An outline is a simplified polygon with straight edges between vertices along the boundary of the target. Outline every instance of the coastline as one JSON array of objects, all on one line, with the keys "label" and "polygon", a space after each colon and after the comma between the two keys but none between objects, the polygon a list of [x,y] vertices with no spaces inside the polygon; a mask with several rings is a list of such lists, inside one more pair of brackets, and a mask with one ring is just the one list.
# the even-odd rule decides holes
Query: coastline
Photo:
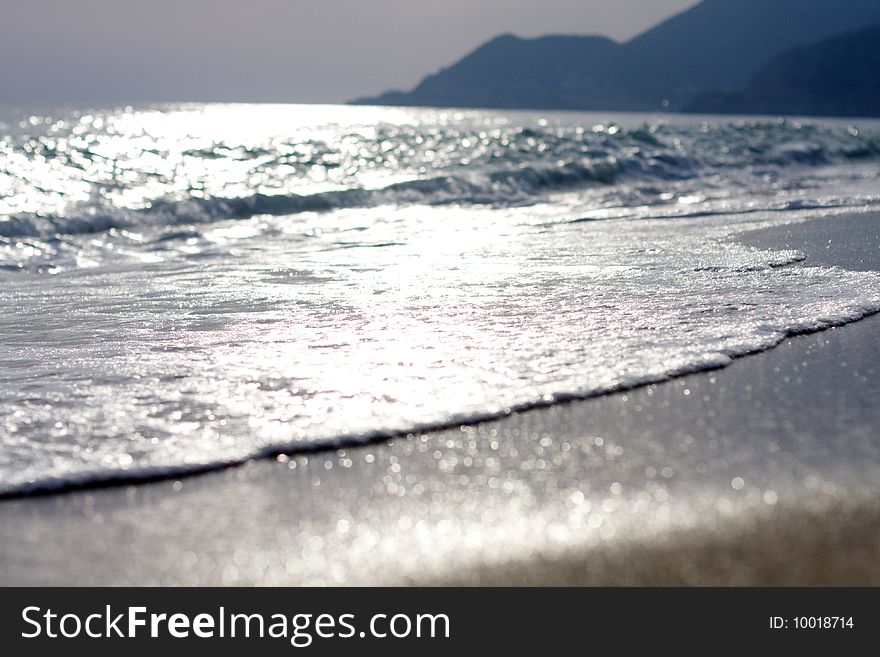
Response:
[{"label": "coastline", "polygon": [[[844,327],[790,339],[770,351],[739,359],[723,370],[695,374],[626,392],[534,410],[478,425],[423,434],[353,449],[252,462],[243,466],[185,479],[0,501],[0,585],[287,584],[880,584],[880,407],[880,369],[874,361],[880,347],[880,315]],[[880,270],[880,213],[836,217],[754,231],[739,238],[752,247],[801,249],[808,258],[796,266],[835,265],[850,269]]]}]

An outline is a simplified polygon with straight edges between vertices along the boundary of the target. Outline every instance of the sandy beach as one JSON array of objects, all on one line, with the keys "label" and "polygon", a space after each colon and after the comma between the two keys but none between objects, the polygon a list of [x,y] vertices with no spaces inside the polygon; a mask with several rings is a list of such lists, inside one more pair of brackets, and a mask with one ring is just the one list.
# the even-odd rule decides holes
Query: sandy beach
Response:
[{"label": "sandy beach", "polygon": [[[334,452],[318,452],[262,461],[194,477],[1,501],[0,509],[0,585],[297,585],[306,584],[751,585],[880,584],[880,365],[880,316],[843,327],[789,339],[771,351],[735,360],[731,366],[617,394],[535,410],[495,421]],[[740,240],[753,247],[799,249],[808,257],[796,266],[835,265],[854,270],[880,269],[880,214],[835,217],[748,233]]]}]

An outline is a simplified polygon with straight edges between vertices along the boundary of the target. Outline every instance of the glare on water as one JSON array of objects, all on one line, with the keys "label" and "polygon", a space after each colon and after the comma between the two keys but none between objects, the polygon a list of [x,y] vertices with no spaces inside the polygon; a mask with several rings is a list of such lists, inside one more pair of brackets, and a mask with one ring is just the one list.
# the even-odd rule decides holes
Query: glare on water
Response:
[{"label": "glare on water", "polygon": [[788,333],[853,320],[880,307],[877,274],[788,266],[803,259],[800,253],[755,251],[731,239],[745,228],[832,212],[846,203],[869,204],[876,168],[870,153],[853,165],[851,153],[880,148],[872,130],[769,122],[706,125],[642,118],[349,108],[236,105],[53,112],[7,121],[0,150],[0,304],[0,492],[120,475],[183,471],[299,446],[334,445],[422,427],[463,423],[554,400],[596,394],[727,363],[732,356],[771,346]]}]

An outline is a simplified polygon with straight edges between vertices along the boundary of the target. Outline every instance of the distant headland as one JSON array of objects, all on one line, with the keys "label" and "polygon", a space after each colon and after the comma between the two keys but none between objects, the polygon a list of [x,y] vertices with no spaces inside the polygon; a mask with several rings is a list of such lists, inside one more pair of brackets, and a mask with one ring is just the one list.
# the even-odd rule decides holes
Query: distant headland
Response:
[{"label": "distant headland", "polygon": [[587,110],[678,111],[847,115],[880,115],[877,92],[880,76],[878,65],[880,4],[875,0],[706,0],[623,44],[601,36],[550,36],[526,39],[511,35],[498,36],[452,65],[426,77],[411,91],[390,91],[374,97],[356,99],[351,103],[405,106]]}]

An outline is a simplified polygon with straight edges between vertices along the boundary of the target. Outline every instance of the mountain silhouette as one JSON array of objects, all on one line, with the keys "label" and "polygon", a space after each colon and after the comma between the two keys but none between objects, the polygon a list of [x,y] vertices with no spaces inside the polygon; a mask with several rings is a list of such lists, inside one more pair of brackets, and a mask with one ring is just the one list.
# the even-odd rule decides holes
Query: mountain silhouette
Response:
[{"label": "mountain silhouette", "polygon": [[706,0],[623,44],[598,36],[551,36],[527,39],[508,34],[491,40],[456,63],[424,79],[412,91],[391,91],[375,97],[354,100],[358,104],[368,104],[553,109],[604,109],[637,110],[679,109],[706,90],[734,91],[742,89],[759,69],[785,51],[880,22],[880,0]]},{"label": "mountain silhouette", "polygon": [[816,44],[791,50],[779,56],[752,78],[742,93],[710,92],[700,96],[685,107],[685,111],[707,113],[736,113],[791,114],[838,116],[880,116],[880,26],[875,25],[867,29],[824,40]]}]

